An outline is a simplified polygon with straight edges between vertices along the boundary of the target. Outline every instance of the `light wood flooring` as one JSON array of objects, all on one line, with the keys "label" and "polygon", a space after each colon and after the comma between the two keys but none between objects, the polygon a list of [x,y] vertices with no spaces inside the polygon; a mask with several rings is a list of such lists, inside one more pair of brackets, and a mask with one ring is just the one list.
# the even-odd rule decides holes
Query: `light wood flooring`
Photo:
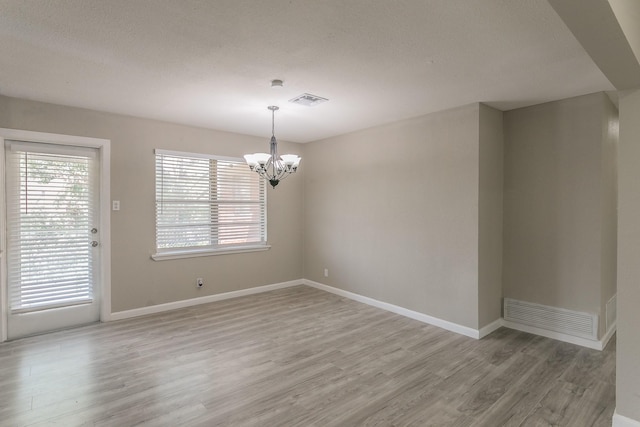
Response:
[{"label": "light wood flooring", "polygon": [[299,286],[140,318],[83,327],[0,344],[0,426],[266,426],[580,426],[610,426],[615,403],[615,338],[604,353],[504,328],[479,341],[305,286]]}]

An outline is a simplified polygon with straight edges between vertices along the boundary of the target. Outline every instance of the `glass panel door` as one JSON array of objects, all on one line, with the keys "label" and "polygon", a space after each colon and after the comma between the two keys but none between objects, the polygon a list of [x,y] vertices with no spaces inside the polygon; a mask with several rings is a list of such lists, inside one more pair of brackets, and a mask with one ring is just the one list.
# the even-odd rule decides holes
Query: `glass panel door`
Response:
[{"label": "glass panel door", "polygon": [[9,311],[8,322],[8,337],[14,338],[97,321],[99,317],[98,285],[99,237],[97,210],[98,190],[97,153],[95,149],[14,141],[6,141],[7,253],[7,274]]}]

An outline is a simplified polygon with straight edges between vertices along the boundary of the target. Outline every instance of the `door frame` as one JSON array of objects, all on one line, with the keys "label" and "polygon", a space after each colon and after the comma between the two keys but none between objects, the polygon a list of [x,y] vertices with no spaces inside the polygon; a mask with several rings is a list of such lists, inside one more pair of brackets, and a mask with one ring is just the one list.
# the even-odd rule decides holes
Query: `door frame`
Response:
[{"label": "door frame", "polygon": [[14,140],[94,148],[98,150],[100,190],[99,207],[100,217],[99,226],[101,230],[100,273],[100,320],[104,322],[110,320],[111,314],[111,241],[110,218],[110,140],[105,139],[30,131],[4,128],[0,128],[0,196],[0,321],[0,342],[7,341],[8,297],[6,245],[6,193],[5,180],[6,176],[5,163],[5,151],[4,144],[5,140]]}]

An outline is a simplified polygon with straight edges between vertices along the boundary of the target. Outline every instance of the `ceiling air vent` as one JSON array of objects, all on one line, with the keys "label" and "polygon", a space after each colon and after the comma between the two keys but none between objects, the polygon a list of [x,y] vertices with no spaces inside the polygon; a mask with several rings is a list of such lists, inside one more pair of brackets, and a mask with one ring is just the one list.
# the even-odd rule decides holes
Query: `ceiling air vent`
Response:
[{"label": "ceiling air vent", "polygon": [[309,106],[309,107],[318,105],[324,102],[328,101],[328,99],[318,96],[306,93],[298,96],[288,101],[300,105]]}]

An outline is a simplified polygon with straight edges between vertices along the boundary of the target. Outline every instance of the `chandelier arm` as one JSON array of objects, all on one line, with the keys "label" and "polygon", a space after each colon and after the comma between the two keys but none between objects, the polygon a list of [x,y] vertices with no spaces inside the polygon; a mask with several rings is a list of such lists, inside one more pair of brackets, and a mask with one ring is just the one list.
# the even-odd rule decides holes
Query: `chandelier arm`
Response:
[{"label": "chandelier arm", "polygon": [[283,180],[291,174],[286,173],[288,174],[284,174],[280,179],[281,181]]},{"label": "chandelier arm", "polygon": [[281,163],[282,168],[280,174],[282,177],[286,177],[286,176],[290,175],[291,171],[289,169],[284,163],[282,160]]},{"label": "chandelier arm", "polygon": [[261,171],[259,174],[262,178],[268,180],[272,179],[266,171]]},{"label": "chandelier arm", "polygon": [[292,168],[291,170],[287,169],[287,167],[283,165],[283,169],[281,170],[279,174],[278,179],[282,180],[293,173],[295,173],[295,172]]}]

